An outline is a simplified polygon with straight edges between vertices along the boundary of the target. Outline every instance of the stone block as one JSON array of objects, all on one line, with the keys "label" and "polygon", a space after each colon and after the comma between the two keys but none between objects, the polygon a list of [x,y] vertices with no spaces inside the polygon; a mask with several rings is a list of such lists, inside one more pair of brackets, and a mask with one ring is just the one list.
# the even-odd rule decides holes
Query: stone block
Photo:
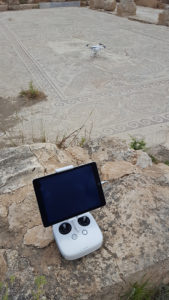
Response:
[{"label": "stone block", "polygon": [[9,0],[8,4],[11,5],[16,5],[20,4],[19,0]]},{"label": "stone block", "polygon": [[136,169],[130,162],[122,161],[116,161],[114,162],[108,162],[104,165],[101,168],[101,173],[104,181],[105,180],[114,180],[130,174],[134,173]]},{"label": "stone block", "polygon": [[135,0],[120,0],[120,2],[117,7],[117,15],[120,16],[127,16],[136,15],[136,5],[134,1]]},{"label": "stone block", "polygon": [[39,4],[20,4],[19,9],[23,10],[26,9],[38,9],[39,8]]},{"label": "stone block", "polygon": [[166,6],[166,7],[163,12],[159,14],[158,23],[158,25],[162,25],[169,26],[169,6]]},{"label": "stone block", "polygon": [[44,171],[43,167],[40,165],[35,155],[33,155],[32,150],[31,152],[30,147],[25,145],[25,146],[21,147],[2,149],[0,151],[0,167],[1,171],[0,186],[0,194],[13,191],[21,187],[26,185],[29,181],[29,183],[38,175],[43,175]]},{"label": "stone block", "polygon": [[88,6],[88,2],[85,0],[81,0],[80,2],[80,6],[83,7],[84,7]]},{"label": "stone block", "polygon": [[20,5],[18,4],[9,4],[8,6],[8,10],[19,10],[20,9]]},{"label": "stone block", "polygon": [[94,0],[90,0],[89,4],[90,8],[90,9],[94,9],[94,5],[95,1]]},{"label": "stone block", "polygon": [[97,9],[104,9],[104,0],[94,0],[94,8]]},{"label": "stone block", "polygon": [[8,10],[8,5],[4,4],[0,4],[0,11],[4,11]]},{"label": "stone block", "polygon": [[147,153],[140,150],[138,150],[137,153],[137,160],[136,165],[143,169],[148,167],[151,166],[152,166],[152,160]]},{"label": "stone block", "polygon": [[116,7],[116,0],[104,0],[104,10],[109,11],[114,11]]},{"label": "stone block", "polygon": [[135,0],[136,5],[148,7],[155,8],[159,7],[158,6],[158,0]]},{"label": "stone block", "polygon": [[36,226],[28,230],[24,237],[24,244],[27,245],[32,245],[38,248],[43,248],[49,245],[54,239],[51,227],[47,228],[44,228],[43,225],[38,225],[40,226]]}]

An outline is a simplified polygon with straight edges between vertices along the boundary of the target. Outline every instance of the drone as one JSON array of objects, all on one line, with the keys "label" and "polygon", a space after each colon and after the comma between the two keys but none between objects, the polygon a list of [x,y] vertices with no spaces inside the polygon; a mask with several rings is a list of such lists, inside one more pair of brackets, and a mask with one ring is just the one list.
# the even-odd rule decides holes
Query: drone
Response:
[{"label": "drone", "polygon": [[91,55],[94,57],[96,57],[99,52],[103,49],[107,47],[103,44],[101,43],[98,44],[93,46],[90,46],[88,43],[86,46],[87,48],[88,46],[91,51]]}]

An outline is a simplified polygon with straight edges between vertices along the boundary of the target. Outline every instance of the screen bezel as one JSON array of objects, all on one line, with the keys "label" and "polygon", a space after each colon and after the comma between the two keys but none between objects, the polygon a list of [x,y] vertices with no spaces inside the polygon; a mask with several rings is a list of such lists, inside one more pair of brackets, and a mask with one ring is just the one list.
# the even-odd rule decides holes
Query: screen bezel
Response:
[{"label": "screen bezel", "polygon": [[[66,219],[67,220],[68,219],[87,212],[98,208],[103,206],[106,204],[104,195],[98,171],[97,166],[95,162],[93,162],[87,164],[72,168],[73,169],[66,170],[60,173],[62,173],[67,173],[76,172],[77,169],[83,168],[90,165],[92,168],[96,184],[96,188],[97,188],[100,200],[100,205],[96,206],[92,208],[80,211],[79,212],[79,213],[75,215],[73,214],[68,215]],[[48,222],[46,209],[43,203],[40,191],[38,187],[39,184],[42,178],[44,181],[44,178],[56,177],[60,175],[61,174],[59,173],[55,173],[42,177],[38,178],[33,180],[33,184],[37,200],[41,216],[44,227],[48,227],[52,225],[56,224],[60,222],[65,221],[65,217],[64,219],[62,218],[56,220],[56,222]]]}]

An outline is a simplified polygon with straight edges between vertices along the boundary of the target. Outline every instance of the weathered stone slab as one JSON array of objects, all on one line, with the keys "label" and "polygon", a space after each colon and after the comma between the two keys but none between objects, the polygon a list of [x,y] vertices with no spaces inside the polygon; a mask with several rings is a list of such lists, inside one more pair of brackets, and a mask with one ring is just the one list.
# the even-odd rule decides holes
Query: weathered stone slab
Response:
[{"label": "weathered stone slab", "polygon": [[20,10],[31,9],[38,9],[39,8],[39,4],[37,3],[29,3],[31,4],[27,3],[29,4],[20,4],[19,7]]},{"label": "weathered stone slab", "polygon": [[0,217],[3,217],[1,218],[6,217],[7,217],[8,213],[6,207],[4,205],[0,204]]},{"label": "weathered stone slab", "polygon": [[25,199],[22,202],[18,203],[14,202],[9,207],[9,212],[8,217],[9,229],[15,232],[20,232],[22,229],[24,232],[28,229],[26,228],[31,228],[35,226],[37,226],[41,224],[41,220],[36,199],[33,191],[29,192],[29,194],[25,195]]},{"label": "weathered stone slab", "polygon": [[104,9],[104,0],[94,0],[94,8],[97,9]]},{"label": "weathered stone slab", "polygon": [[146,168],[150,166],[152,166],[152,160],[147,153],[139,150],[137,152],[137,160],[136,165],[142,168]]},{"label": "weathered stone slab", "polygon": [[167,6],[166,6],[163,12],[159,14],[158,25],[162,25],[169,26],[169,5]]},{"label": "weathered stone slab", "polygon": [[109,11],[114,11],[116,7],[116,0],[104,0],[104,10]]},{"label": "weathered stone slab", "polygon": [[43,248],[49,245],[54,239],[51,227],[47,228],[44,228],[43,225],[39,225],[32,228],[27,231],[24,237],[24,244],[27,245],[32,245],[38,248]]},{"label": "weathered stone slab", "polygon": [[90,0],[89,3],[89,5],[90,9],[94,9],[94,0]]},{"label": "weathered stone slab", "polygon": [[145,6],[146,7],[157,8],[158,6],[158,2],[160,1],[156,0],[135,0],[136,5]]},{"label": "weathered stone slab", "polygon": [[117,179],[135,172],[135,166],[133,166],[130,162],[122,161],[117,161],[113,162],[108,162],[104,165],[101,168],[101,173],[103,177],[103,180],[112,180]]},{"label": "weathered stone slab", "polygon": [[40,165],[36,157],[31,151],[29,146],[20,146],[22,147],[3,149],[0,150],[0,167],[1,171],[0,186],[0,194],[7,192],[10,192],[19,188],[31,182],[31,181],[35,176],[44,174],[44,170],[42,166],[43,165]]},{"label": "weathered stone slab", "polygon": [[161,162],[169,161],[169,145],[165,144],[167,145],[163,144],[165,145],[159,145],[155,147],[148,149],[148,153],[152,155],[158,160]]},{"label": "weathered stone slab", "polygon": [[4,11],[8,10],[8,5],[6,4],[0,4],[0,11]]},{"label": "weathered stone slab", "polygon": [[117,15],[120,16],[127,16],[136,15],[136,5],[134,1],[135,0],[120,0],[120,2],[117,7]]}]

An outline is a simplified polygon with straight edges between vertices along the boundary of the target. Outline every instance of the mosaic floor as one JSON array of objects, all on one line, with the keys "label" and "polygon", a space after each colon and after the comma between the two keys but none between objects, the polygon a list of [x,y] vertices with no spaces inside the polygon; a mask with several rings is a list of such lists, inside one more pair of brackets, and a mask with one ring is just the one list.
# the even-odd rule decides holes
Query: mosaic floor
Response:
[{"label": "mosaic floor", "polygon": [[[22,119],[22,129],[27,136],[31,135],[33,129],[35,136],[40,130],[42,122],[49,140],[54,139],[58,133],[64,134],[79,127],[87,119],[86,127],[92,126],[92,135],[97,136],[109,136],[118,135],[122,137],[121,133],[133,134],[131,132],[142,133],[142,128],[146,128],[146,132],[150,135],[158,131],[155,125],[162,124],[169,126],[169,28],[165,27],[135,22],[109,14],[103,12],[93,11],[87,8],[67,7],[40,10],[9,12],[0,14],[0,61],[1,65],[0,72],[0,96],[16,96],[21,89],[27,87],[31,80],[48,95],[48,100],[28,108],[23,108],[19,114]],[[84,45],[88,43],[92,45],[100,42],[106,44],[106,49],[96,58],[91,57],[89,49]],[[17,132],[21,125],[19,124],[13,129]]]}]

